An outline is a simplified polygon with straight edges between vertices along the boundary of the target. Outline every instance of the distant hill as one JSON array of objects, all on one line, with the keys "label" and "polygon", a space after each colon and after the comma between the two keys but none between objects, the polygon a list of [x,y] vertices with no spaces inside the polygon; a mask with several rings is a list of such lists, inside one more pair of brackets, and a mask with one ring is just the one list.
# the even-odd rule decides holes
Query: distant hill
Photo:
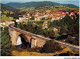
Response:
[{"label": "distant hill", "polygon": [[54,2],[48,1],[42,1],[40,2],[32,2],[20,3],[15,2],[13,3],[14,2],[8,3],[7,4],[7,5],[15,8],[16,8],[29,7],[37,7],[50,6],[59,6],[60,5],[70,7],[74,8],[78,8],[78,6],[71,4],[62,4]]},{"label": "distant hill", "polygon": [[72,8],[79,8],[79,7],[73,4],[61,4],[64,6]]},{"label": "distant hill", "polygon": [[1,5],[1,11],[5,10],[4,11],[6,10],[15,12],[20,11],[18,9],[8,6],[4,4],[0,3]]}]

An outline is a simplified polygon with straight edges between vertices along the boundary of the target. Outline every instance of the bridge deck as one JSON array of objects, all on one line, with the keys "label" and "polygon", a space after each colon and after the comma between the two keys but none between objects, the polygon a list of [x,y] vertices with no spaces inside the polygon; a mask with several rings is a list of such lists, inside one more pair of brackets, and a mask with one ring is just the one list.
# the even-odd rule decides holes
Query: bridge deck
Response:
[{"label": "bridge deck", "polygon": [[[15,27],[11,26],[13,24],[9,25],[9,27],[21,33],[26,34],[32,37],[33,38],[38,38],[44,40],[52,40],[50,38],[46,38],[46,37],[39,36],[30,32],[23,30],[20,29]],[[55,40],[55,42],[57,42],[61,44],[66,46],[71,47],[74,49],[75,47],[78,51],[80,47],[75,45],[70,44],[65,42],[60,42],[62,41]]]}]

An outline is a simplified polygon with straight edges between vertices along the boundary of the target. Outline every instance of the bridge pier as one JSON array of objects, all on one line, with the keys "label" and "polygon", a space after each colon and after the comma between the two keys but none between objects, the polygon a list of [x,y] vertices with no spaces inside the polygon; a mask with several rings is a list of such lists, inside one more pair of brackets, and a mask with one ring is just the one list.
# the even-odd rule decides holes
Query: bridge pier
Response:
[{"label": "bridge pier", "polygon": [[37,40],[35,39],[31,39],[31,48],[33,48],[37,46]]},{"label": "bridge pier", "polygon": [[20,34],[21,33],[17,32],[16,31],[9,28],[9,34],[11,38],[12,45],[15,46],[17,45],[17,41],[18,37]]}]

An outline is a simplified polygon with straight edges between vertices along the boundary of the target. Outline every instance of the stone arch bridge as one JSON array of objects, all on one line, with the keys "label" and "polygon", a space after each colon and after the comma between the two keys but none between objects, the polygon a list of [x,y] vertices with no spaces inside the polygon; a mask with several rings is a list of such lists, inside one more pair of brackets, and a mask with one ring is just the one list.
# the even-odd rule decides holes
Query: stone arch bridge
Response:
[{"label": "stone arch bridge", "polygon": [[[12,44],[12,45],[16,45],[18,36],[22,34],[25,36],[31,45],[31,49],[32,48],[36,46],[39,47],[43,47],[43,46],[47,40],[51,40],[52,39],[48,38],[34,34],[30,32],[23,30],[20,29],[13,26],[15,25],[11,24],[9,26],[9,34],[11,38]],[[67,43],[56,40],[53,41],[60,43],[59,44],[65,47],[67,47],[74,51],[80,52],[79,51],[80,46],[79,48],[79,46],[77,46]]]}]

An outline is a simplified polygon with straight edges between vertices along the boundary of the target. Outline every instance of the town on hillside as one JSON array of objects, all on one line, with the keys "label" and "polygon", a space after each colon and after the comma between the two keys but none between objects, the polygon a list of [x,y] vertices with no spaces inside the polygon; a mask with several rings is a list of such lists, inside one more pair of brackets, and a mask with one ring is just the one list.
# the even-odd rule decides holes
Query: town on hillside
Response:
[{"label": "town on hillside", "polygon": [[[16,19],[16,23],[17,21],[18,23],[24,21],[28,21],[26,20],[32,21],[30,20],[38,21],[50,19],[50,21],[59,20],[60,20],[66,16],[67,13],[72,19],[75,18],[76,18],[76,17],[75,13],[79,14],[79,11],[75,11],[73,12],[47,12],[45,13],[35,12],[32,14],[27,14],[27,16],[19,17],[19,19]],[[10,24],[14,23],[14,21],[8,20],[4,21],[0,21],[0,22],[1,27],[9,26]]]}]

